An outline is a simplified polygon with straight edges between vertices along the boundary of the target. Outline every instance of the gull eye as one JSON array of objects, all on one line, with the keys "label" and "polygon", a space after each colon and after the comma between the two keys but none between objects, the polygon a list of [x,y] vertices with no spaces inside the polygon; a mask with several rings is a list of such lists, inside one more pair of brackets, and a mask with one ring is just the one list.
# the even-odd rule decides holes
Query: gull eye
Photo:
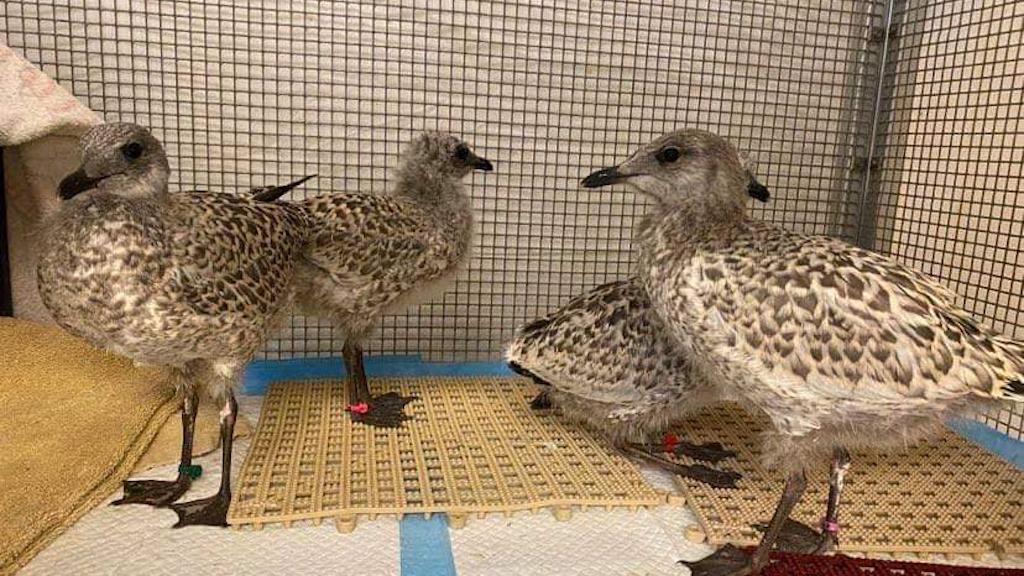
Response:
[{"label": "gull eye", "polygon": [[678,160],[682,155],[682,154],[679,148],[674,146],[670,146],[664,148],[657,153],[656,158],[660,163],[672,163]]},{"label": "gull eye", "polygon": [[470,152],[468,147],[461,144],[455,148],[454,154],[457,159],[464,161],[468,159]]},{"label": "gull eye", "polygon": [[140,158],[142,155],[144,150],[142,144],[135,142],[129,142],[121,147],[122,156],[129,160],[134,160]]}]

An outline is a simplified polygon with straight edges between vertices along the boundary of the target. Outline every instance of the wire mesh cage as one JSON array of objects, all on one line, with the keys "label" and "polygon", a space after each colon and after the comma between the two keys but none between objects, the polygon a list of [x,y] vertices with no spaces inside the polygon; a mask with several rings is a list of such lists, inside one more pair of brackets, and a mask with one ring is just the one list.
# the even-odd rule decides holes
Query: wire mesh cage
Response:
[{"label": "wire mesh cage", "polygon": [[[756,209],[758,216],[806,232],[831,234],[896,256],[956,289],[969,310],[1011,336],[1024,336],[1019,308],[1024,279],[1020,265],[1023,202],[1019,198],[1024,151],[1021,128],[1023,1],[849,0],[514,2],[300,2],[69,0],[8,0],[0,5],[0,39],[35,63],[109,120],[128,120],[150,126],[168,147],[175,188],[235,190],[317,173],[297,196],[345,190],[383,191],[402,144],[422,129],[442,129],[459,135],[496,164],[496,172],[468,182],[477,217],[474,257],[451,290],[432,302],[383,319],[368,349],[387,354],[421,354],[430,359],[495,359],[516,326],[597,284],[631,273],[633,227],[646,208],[634,194],[580,189],[578,178],[674,127],[694,126],[722,133],[756,158],[758,175],[773,191],[772,203]],[[263,352],[267,358],[338,354],[342,338],[326,322],[297,315]],[[1020,439],[1021,413],[1004,410],[989,423]]]},{"label": "wire mesh cage", "polygon": [[[876,144],[879,159],[872,212],[866,215],[863,235],[869,239],[868,246],[891,255],[943,282],[961,296],[959,304],[1009,336],[1024,337],[1024,317],[1021,312],[1024,277],[1022,242],[1024,235],[1024,197],[1021,193],[1024,173],[1024,96],[1024,65],[1021,48],[1024,43],[1024,2],[909,1],[895,3],[882,85]],[[989,417],[987,423],[1021,440],[1024,412],[1019,404]]]}]

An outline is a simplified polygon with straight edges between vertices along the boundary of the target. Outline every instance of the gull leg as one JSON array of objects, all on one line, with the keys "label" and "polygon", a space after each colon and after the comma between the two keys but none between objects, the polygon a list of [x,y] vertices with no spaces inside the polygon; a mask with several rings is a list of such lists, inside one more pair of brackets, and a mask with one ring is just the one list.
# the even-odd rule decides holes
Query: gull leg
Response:
[{"label": "gull leg", "polygon": [[371,398],[369,391],[363,363],[363,352],[359,345],[349,341],[346,341],[343,348],[343,358],[345,363],[347,374],[348,397],[351,404],[368,404]]},{"label": "gull leg", "polygon": [[680,441],[675,447],[676,454],[684,455],[694,459],[715,463],[731,458],[736,457],[736,452],[724,448],[721,443],[716,442],[700,444],[696,444],[684,441]]},{"label": "gull leg", "polygon": [[[802,554],[825,554],[835,550],[838,544],[838,509],[840,496],[843,488],[844,476],[850,465],[850,455],[844,448],[835,448],[833,455],[829,482],[830,486],[826,514],[822,521],[820,532],[811,527],[789,518],[784,525],[777,543],[777,549]],[[764,531],[767,526],[762,524],[757,527]]]},{"label": "gull leg", "polygon": [[822,522],[822,530],[819,544],[814,553],[823,554],[833,551],[837,548],[839,527],[838,518],[838,510],[841,496],[844,486],[845,475],[850,466],[851,458],[847,450],[841,447],[835,449],[831,465],[829,485],[830,484],[826,513],[825,517]]},{"label": "gull leg", "polygon": [[689,568],[693,576],[752,576],[758,574],[768,564],[769,555],[793,509],[802,496],[806,488],[806,478],[804,472],[800,471],[792,474],[788,478],[782,495],[771,520],[754,555],[750,557],[734,546],[726,545],[707,557],[694,562],[680,561]]},{"label": "gull leg", "polygon": [[370,394],[363,361],[363,351],[358,344],[346,342],[343,353],[349,375],[348,383],[349,387],[349,396],[351,403],[348,409],[352,416],[353,421],[376,427],[393,428],[400,427],[404,421],[410,418],[404,411],[405,405],[414,400],[414,396],[407,397],[395,392],[391,392],[375,397]]},{"label": "gull leg", "polygon": [[692,465],[677,463],[663,456],[657,450],[652,450],[646,445],[639,445],[626,443],[619,446],[620,449],[629,454],[639,457],[675,474],[695,479],[716,488],[736,488],[736,482],[741,476],[737,472],[717,470],[700,464]]},{"label": "gull leg", "polygon": [[181,404],[182,438],[181,452],[177,478],[173,481],[153,480],[126,480],[123,484],[123,497],[114,501],[111,505],[144,504],[159,507],[169,506],[184,494],[189,488],[193,479],[201,473],[201,468],[192,464],[192,450],[196,416],[198,405],[198,398],[194,387],[190,385],[185,387]]},{"label": "gull leg", "polygon": [[[672,433],[667,433],[663,436],[661,447],[665,452],[671,452],[677,456],[686,456],[698,460],[714,463],[737,456],[736,452],[724,448],[720,442],[697,444],[682,440]],[[646,448],[650,450],[656,450],[658,446],[647,443]]]},{"label": "gull leg", "polygon": [[226,401],[220,415],[220,431],[222,447],[222,471],[219,491],[210,497],[172,505],[171,508],[178,514],[178,522],[172,527],[177,528],[193,525],[227,526],[226,518],[231,498],[231,468],[233,441],[233,434],[238,408],[233,392],[228,389]]}]

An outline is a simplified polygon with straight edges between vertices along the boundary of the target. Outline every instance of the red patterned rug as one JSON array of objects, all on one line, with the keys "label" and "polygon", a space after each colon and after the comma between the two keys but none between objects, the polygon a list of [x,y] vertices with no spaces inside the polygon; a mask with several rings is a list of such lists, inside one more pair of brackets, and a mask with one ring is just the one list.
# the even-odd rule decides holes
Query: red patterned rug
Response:
[{"label": "red patterned rug", "polygon": [[772,554],[772,564],[762,572],[762,576],[1019,576],[1024,575],[1024,570],[959,566],[923,563],[856,558],[841,555],[827,556],[817,556],[777,552]]}]

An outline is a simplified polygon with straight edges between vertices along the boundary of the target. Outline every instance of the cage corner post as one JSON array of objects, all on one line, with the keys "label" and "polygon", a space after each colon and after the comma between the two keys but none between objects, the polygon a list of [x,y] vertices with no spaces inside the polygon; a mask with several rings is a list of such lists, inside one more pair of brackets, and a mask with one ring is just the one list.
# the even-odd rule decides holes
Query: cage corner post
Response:
[{"label": "cage corner post", "polygon": [[4,147],[0,147],[0,316],[13,316],[13,298],[11,276],[9,264],[9,249],[7,229],[6,190],[4,163]]},{"label": "cage corner post", "polygon": [[867,249],[878,250],[878,220],[885,217],[880,211],[878,198],[881,189],[878,176],[882,168],[889,135],[888,127],[893,111],[891,105],[895,83],[896,61],[891,56],[897,50],[902,17],[908,0],[878,0],[865,41],[865,57],[862,62],[862,76],[864,80],[859,85],[859,93],[856,97],[862,105],[855,107],[862,111],[855,117],[851,145],[853,149],[845,193],[851,198],[852,210],[846,211],[838,223],[837,235],[854,244]]}]

